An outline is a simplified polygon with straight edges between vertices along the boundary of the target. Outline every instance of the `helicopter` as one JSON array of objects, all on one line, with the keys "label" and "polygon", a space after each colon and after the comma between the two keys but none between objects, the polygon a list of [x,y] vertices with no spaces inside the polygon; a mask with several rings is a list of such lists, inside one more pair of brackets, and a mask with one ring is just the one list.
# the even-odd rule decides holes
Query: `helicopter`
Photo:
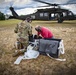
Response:
[{"label": "helicopter", "polygon": [[[13,16],[8,17],[10,18],[14,18],[17,19],[24,20],[28,17],[29,17],[33,20],[49,20],[47,21],[53,20],[57,20],[58,23],[61,23],[65,20],[76,20],[76,15],[71,11],[67,9],[64,9],[59,6],[59,4],[54,4],[48,3],[44,1],[38,0],[34,0],[34,1],[46,4],[49,6],[54,6],[50,8],[41,9],[43,8],[39,9],[36,10],[38,11],[32,14],[20,16],[16,13],[13,7],[8,8],[11,10]],[[53,15],[53,16],[52,17],[52,15]]]}]

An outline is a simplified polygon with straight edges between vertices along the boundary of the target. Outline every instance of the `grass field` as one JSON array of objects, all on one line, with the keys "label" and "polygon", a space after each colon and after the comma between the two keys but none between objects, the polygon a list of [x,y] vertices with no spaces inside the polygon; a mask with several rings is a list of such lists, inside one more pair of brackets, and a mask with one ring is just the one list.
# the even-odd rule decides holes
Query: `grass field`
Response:
[{"label": "grass field", "polygon": [[0,21],[0,75],[76,75],[76,20],[74,21],[64,21],[63,23],[59,24],[57,22],[53,21],[34,21],[32,22],[33,32],[35,35],[36,31],[34,29],[36,25],[39,25],[44,26],[50,29],[53,33],[55,38],[58,38],[63,39],[65,50],[65,54],[59,57],[62,58],[66,58],[66,61],[64,62],[57,61],[46,56],[40,55],[37,59],[27,60],[22,60],[22,62],[18,65],[14,65],[14,61],[18,58],[16,57],[12,57],[12,55],[14,51],[15,50],[12,50],[14,44],[16,40],[16,34],[14,33],[14,29],[17,23],[22,22],[19,20],[13,20],[15,19],[12,20]]}]

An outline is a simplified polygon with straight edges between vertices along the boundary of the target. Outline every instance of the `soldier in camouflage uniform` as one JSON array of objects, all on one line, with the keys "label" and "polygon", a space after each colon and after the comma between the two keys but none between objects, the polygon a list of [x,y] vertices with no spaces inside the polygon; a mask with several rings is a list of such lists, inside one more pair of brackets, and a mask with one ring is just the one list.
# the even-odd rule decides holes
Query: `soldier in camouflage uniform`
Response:
[{"label": "soldier in camouflage uniform", "polygon": [[26,20],[21,22],[22,23],[17,24],[17,26],[15,28],[14,32],[17,33],[18,37],[17,36],[17,41],[21,43],[22,44],[24,49],[22,50],[23,51],[19,50],[16,52],[15,52],[13,56],[16,56],[25,52],[27,47],[29,44],[29,36],[33,35],[32,34],[32,28],[30,22],[31,24],[31,19],[30,18],[26,18]]}]

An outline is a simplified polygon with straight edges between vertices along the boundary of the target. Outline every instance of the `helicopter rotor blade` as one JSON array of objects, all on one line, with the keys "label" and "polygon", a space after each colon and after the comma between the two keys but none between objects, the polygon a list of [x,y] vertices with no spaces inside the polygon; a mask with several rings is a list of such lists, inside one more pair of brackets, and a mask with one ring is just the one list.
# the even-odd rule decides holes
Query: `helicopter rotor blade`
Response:
[{"label": "helicopter rotor blade", "polygon": [[76,3],[67,3],[63,4],[58,4],[61,5],[71,5],[76,4]]},{"label": "helicopter rotor blade", "polygon": [[57,4],[55,3],[53,4],[46,2],[39,0],[32,0],[34,1],[46,4],[49,6],[54,6],[65,5],[76,4],[76,2],[69,2],[62,4]]},{"label": "helicopter rotor blade", "polygon": [[58,4],[53,4],[46,2],[39,0],[32,0],[35,1],[46,4],[50,6],[58,6]]}]

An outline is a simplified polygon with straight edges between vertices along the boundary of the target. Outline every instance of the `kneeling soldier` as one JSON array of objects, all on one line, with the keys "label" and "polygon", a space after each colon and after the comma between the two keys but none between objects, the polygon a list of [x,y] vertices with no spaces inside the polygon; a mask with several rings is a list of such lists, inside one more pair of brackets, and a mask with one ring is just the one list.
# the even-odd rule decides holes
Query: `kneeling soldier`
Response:
[{"label": "kneeling soldier", "polygon": [[[24,53],[26,51],[27,47],[29,44],[29,36],[33,35],[32,34],[32,28],[30,22],[31,24],[31,19],[30,18],[26,18],[26,20],[21,22],[22,23],[17,24],[16,28],[15,28],[14,32],[17,33],[18,37],[17,36],[17,41],[21,44],[18,46],[22,46],[24,48],[21,50],[17,50],[13,55],[13,56],[17,56]],[[20,48],[19,47],[19,49],[20,49]]]}]

